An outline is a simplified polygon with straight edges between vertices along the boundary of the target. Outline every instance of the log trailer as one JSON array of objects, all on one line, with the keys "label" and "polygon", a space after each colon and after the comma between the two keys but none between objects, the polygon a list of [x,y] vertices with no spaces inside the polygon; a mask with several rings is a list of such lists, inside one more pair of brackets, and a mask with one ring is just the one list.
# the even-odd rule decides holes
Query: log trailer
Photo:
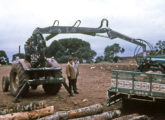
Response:
[{"label": "log trailer", "polygon": [[[100,26],[96,28],[83,27],[79,27],[82,21],[78,20],[77,20],[73,26],[59,26],[59,21],[55,20],[52,26],[47,27],[43,28],[37,28],[33,31],[32,35],[29,40],[33,41],[33,48],[34,46],[36,52],[35,53],[31,58],[31,62],[26,61],[28,60],[17,58],[14,62],[13,60],[12,67],[10,73],[10,77],[6,76],[3,77],[2,82],[2,88],[4,92],[7,92],[10,85],[10,90],[13,96],[14,94],[15,98],[16,102],[20,96],[25,96],[29,91],[29,87],[33,88],[31,89],[36,89],[38,85],[42,85],[44,90],[47,94],[57,94],[60,89],[62,84],[63,84],[67,91],[70,92],[64,78],[62,76],[61,68],[54,58],[46,58],[45,55],[45,49],[46,47],[45,42],[56,36],[60,34],[81,34],[95,36],[106,37],[110,39],[120,38],[128,42],[130,42],[139,46],[143,49],[144,56],[146,52],[146,45],[151,46],[149,43],[144,40],[140,39],[135,39],[127,36],[109,28],[109,23],[107,19],[102,19]],[[159,68],[163,69],[163,71],[165,71],[164,66],[156,62],[156,63],[152,61],[151,57],[143,57],[143,56],[139,59],[141,62],[141,64],[139,68],[140,71],[146,70],[146,68],[156,67]],[[113,88],[108,90],[109,95],[110,99],[109,98],[108,103],[111,103],[111,92],[113,92],[116,96],[119,92],[118,91],[118,80]],[[117,74],[115,81],[119,79]],[[25,55],[26,53],[26,49],[27,45],[25,45]],[[100,34],[105,34],[106,32],[107,36],[102,35]],[[116,72],[112,72],[118,74],[120,71]],[[135,50],[139,51],[139,47]],[[134,76],[130,79],[134,80]],[[46,37],[42,36],[44,35],[48,35]],[[104,23],[106,27],[103,27]],[[150,63],[154,63],[153,65]],[[123,93],[125,93],[124,90]]]}]

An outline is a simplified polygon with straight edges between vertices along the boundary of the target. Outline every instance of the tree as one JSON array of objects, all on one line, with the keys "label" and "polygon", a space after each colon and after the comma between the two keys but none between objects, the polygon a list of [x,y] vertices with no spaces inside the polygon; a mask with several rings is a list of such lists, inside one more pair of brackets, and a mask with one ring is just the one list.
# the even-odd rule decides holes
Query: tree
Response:
[{"label": "tree", "polygon": [[156,52],[157,50],[159,54],[165,54],[165,41],[163,41],[159,40],[156,44],[155,46]]},{"label": "tree", "polygon": [[[107,46],[104,51],[104,60],[107,61],[112,62],[117,53],[124,53],[125,49],[120,47],[120,45],[115,43],[116,44],[110,45],[112,46]],[[115,60],[116,62],[116,59]]]},{"label": "tree", "polygon": [[51,57],[54,56],[57,61],[61,63],[66,63],[68,59],[70,56],[79,58],[79,61],[82,63],[84,60],[88,62],[92,62],[92,58],[93,59],[95,55],[96,57],[96,52],[92,50],[91,49],[90,44],[87,42],[77,38],[64,38],[66,39],[61,39],[57,41],[55,40],[52,42],[50,46],[46,48],[46,55],[47,57]]},{"label": "tree", "polygon": [[104,57],[102,56],[98,56],[96,59],[95,63],[98,63],[104,61]]},{"label": "tree", "polygon": [[58,41],[54,40],[49,47],[46,48],[46,53],[45,53],[47,57],[52,57],[53,56],[58,58],[59,57],[63,55],[64,55],[65,48],[63,48],[65,47],[61,45]]},{"label": "tree", "polygon": [[0,64],[8,64],[9,62],[9,60],[7,56],[5,51],[1,50],[0,51]]}]

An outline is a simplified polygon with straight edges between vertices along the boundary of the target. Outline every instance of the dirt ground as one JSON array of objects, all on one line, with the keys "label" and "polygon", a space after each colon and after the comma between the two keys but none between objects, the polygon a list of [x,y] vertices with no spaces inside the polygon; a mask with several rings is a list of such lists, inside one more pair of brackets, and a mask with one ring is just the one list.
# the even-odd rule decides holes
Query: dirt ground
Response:
[{"label": "dirt ground", "polygon": [[[80,74],[78,78],[78,81],[77,86],[80,94],[74,94],[74,97],[70,97],[68,96],[69,94],[68,93],[62,85],[62,87],[59,93],[55,96],[50,96],[45,94],[42,88],[42,86],[40,86],[35,90],[30,89],[30,91],[27,97],[25,98],[21,98],[21,102],[17,104],[25,104],[31,102],[40,101],[44,100],[49,105],[54,105],[57,111],[58,110],[67,110],[82,107],[97,103],[102,103],[100,104],[106,105],[107,91],[110,85],[111,73],[105,70],[104,69],[104,73],[101,69],[93,68],[93,66],[92,65],[84,64],[82,65],[80,65]],[[1,85],[2,82],[0,82],[0,95],[1,99],[0,106],[3,106],[8,105],[6,106],[16,105],[12,102],[14,99],[14,97],[8,92],[6,93],[2,92]],[[12,66],[3,66],[1,67],[0,68],[0,80],[2,80],[2,77],[5,75],[9,75],[11,67]],[[66,64],[62,64],[64,65],[61,65],[63,69],[63,75],[66,79],[65,68]],[[66,81],[68,82],[67,78]]]},{"label": "dirt ground", "polygon": [[[44,101],[49,105],[54,105],[56,110],[58,111],[69,110],[87,106],[92,104],[101,103],[104,107],[104,111],[106,111],[115,109],[119,109],[123,108],[121,102],[115,104],[110,107],[106,107],[107,91],[107,90],[110,86],[111,74],[110,70],[113,69],[117,69],[136,70],[136,66],[134,62],[128,63],[128,62],[123,62],[125,63],[113,64],[107,64],[109,63],[103,64],[80,64],[80,74],[78,78],[78,82],[77,84],[79,92],[79,94],[74,94],[74,97],[69,97],[67,92],[63,86],[62,87],[60,91],[56,96],[46,95],[43,90],[41,85],[36,89],[38,90],[31,90],[30,88],[30,91],[27,97],[23,98],[21,98],[21,102],[17,104],[28,104],[29,102]],[[1,66],[0,69],[0,107],[5,106],[11,106],[16,105],[16,103],[13,103],[14,97],[8,92],[6,93],[2,92],[1,83],[2,77],[5,75],[9,75],[11,67],[12,66]],[[164,111],[158,112],[158,113],[148,111],[145,113],[146,112],[138,112],[141,114],[146,114],[156,119],[162,120],[165,119]],[[66,64],[62,64],[63,71],[63,75],[66,79],[65,68]],[[134,111],[123,111],[124,114],[128,114],[132,113],[137,112],[135,108]],[[143,105],[139,108],[143,110]],[[128,64],[132,67],[127,67],[128,65]],[[152,110],[152,105],[151,108]]]}]

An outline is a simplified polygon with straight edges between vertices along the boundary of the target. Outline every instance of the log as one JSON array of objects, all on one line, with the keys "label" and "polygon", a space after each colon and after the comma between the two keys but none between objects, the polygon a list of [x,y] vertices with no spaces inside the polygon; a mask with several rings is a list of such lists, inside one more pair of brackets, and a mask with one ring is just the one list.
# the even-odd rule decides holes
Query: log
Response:
[{"label": "log", "polygon": [[138,116],[140,114],[135,113],[134,114],[126,115],[113,119],[114,120],[127,120],[134,117]]},{"label": "log", "polygon": [[4,107],[0,108],[0,115],[4,115],[10,113],[22,112],[35,110],[38,109],[45,108],[46,106],[44,101],[40,101],[38,102],[34,102],[29,104],[23,105],[19,105],[19,104],[15,106],[9,107]]},{"label": "log", "polygon": [[139,116],[135,116],[127,120],[149,120],[151,119],[147,116],[145,115],[141,115]]},{"label": "log", "polygon": [[119,110],[116,110],[112,111],[106,112],[99,114],[90,116],[79,118],[73,119],[69,119],[72,120],[107,120],[112,119],[116,117],[119,117],[121,113]]},{"label": "log", "polygon": [[100,104],[96,104],[94,105],[93,105],[86,107],[73,110],[67,111],[57,112],[54,114],[50,116],[45,117],[38,120],[62,120],[74,118],[78,118],[80,117],[92,115],[100,113],[104,112],[103,111],[103,106]]},{"label": "log", "polygon": [[37,110],[35,110],[28,112],[23,112],[8,114],[4,115],[0,115],[0,120],[24,120],[35,119],[49,115],[54,114],[55,110],[54,112],[54,106],[51,106]]}]

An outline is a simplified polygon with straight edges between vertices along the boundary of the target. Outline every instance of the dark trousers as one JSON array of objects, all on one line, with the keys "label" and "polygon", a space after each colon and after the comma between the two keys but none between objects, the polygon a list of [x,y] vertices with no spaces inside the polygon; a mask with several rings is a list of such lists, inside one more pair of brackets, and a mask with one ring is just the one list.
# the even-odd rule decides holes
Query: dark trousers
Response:
[{"label": "dark trousers", "polygon": [[77,91],[76,86],[76,79],[74,79],[68,78],[69,82],[69,87],[71,94],[72,92],[72,88],[75,93]]},{"label": "dark trousers", "polygon": [[76,92],[78,90],[77,87],[77,76],[75,80],[75,84]]},{"label": "dark trousers", "polygon": [[77,84],[78,74],[76,74],[75,85],[77,91],[78,89],[77,88]]}]

